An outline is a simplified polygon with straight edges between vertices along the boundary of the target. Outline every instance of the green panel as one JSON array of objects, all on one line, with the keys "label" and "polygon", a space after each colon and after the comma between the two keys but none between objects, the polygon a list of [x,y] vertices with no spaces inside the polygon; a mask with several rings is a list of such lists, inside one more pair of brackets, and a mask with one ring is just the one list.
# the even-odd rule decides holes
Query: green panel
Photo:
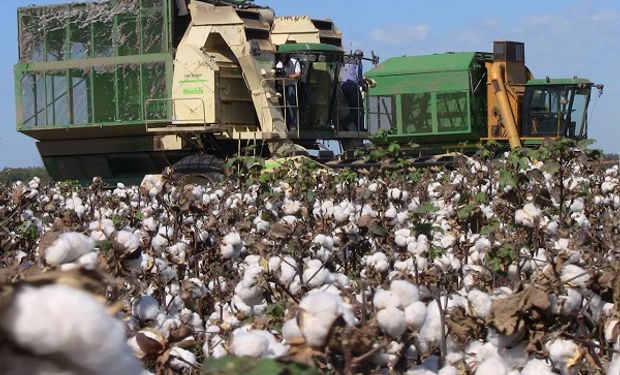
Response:
[{"label": "green panel", "polygon": [[46,117],[48,126],[65,126],[69,124],[70,115],[69,112],[69,88],[66,71],[51,71],[46,74],[46,79],[45,83],[46,89],[46,109],[47,113]]},{"label": "green panel", "polygon": [[140,42],[141,28],[137,16],[131,15],[125,15],[117,17],[117,33],[116,31],[118,50],[118,55],[121,56],[135,55],[140,54]]},{"label": "green panel", "polygon": [[69,37],[70,59],[85,59],[91,56],[92,47],[91,42],[92,40],[91,29],[88,25],[78,24],[72,24],[68,27],[70,27]]},{"label": "green panel", "polygon": [[118,103],[119,109],[118,120],[123,121],[134,121],[142,119],[142,94],[140,88],[140,65],[132,64],[118,67]]},{"label": "green panel", "polygon": [[418,74],[468,70],[476,63],[476,60],[485,61],[492,59],[492,55],[486,53],[466,52],[460,53],[451,53],[431,55],[413,56],[407,56],[392,58],[387,60],[365,74],[370,78],[374,78],[387,76],[410,75]]},{"label": "green panel", "polygon": [[544,79],[537,79],[528,81],[526,85],[529,86],[538,86],[561,85],[566,85],[589,84],[593,84],[590,80],[582,78],[574,77],[575,78],[570,78],[548,79],[550,80]]},{"label": "green panel", "polygon": [[67,34],[64,24],[53,22],[50,25],[51,30],[46,31],[45,36],[46,61],[61,61],[65,59],[65,56],[67,44],[66,42]]},{"label": "green panel", "polygon": [[428,92],[458,91],[469,90],[471,82],[469,71],[453,71],[449,72],[444,72],[417,74],[402,76],[385,76],[374,78],[377,84],[376,87],[370,88],[369,95],[385,95]]},{"label": "green panel", "polygon": [[436,93],[436,99],[438,130],[440,132],[469,131],[469,113],[468,96],[467,92],[451,92],[446,93]]},{"label": "green panel", "polygon": [[94,67],[93,78],[94,108],[94,119],[96,123],[114,122],[116,118],[116,99],[115,76],[115,66],[100,66],[95,68]]},{"label": "green panel", "polygon": [[107,21],[105,22],[96,22],[92,24],[92,31],[94,46],[94,57],[109,57],[114,56],[113,31],[113,21]]},{"label": "green panel", "polygon": [[320,43],[286,43],[288,44],[278,45],[278,52],[283,53],[309,52],[313,51],[322,52],[343,52],[340,48],[330,44]]},{"label": "green panel", "polygon": [[[151,98],[165,98],[171,95],[172,74],[171,23],[169,19],[170,0],[111,0],[103,2],[20,8],[18,12],[20,25],[20,64],[15,68],[16,101],[18,108],[18,129],[101,126],[112,125],[139,124],[143,122],[145,100]],[[170,119],[170,108],[163,102],[149,107],[149,118],[163,120]]]},{"label": "green panel", "polygon": [[91,69],[70,69],[71,93],[71,123],[75,125],[80,125],[87,124],[93,121],[93,107],[90,93],[91,81]]},{"label": "green panel", "polygon": [[[142,75],[143,79],[143,103],[148,99],[160,99],[168,97],[168,94],[166,88],[166,80],[163,78],[166,77],[166,68],[165,63],[154,63],[152,64],[144,64],[142,67],[143,71]],[[147,111],[147,119],[152,120],[162,120],[167,118],[167,103],[164,101],[156,101],[148,104]]]},{"label": "green panel", "polygon": [[416,94],[405,94],[401,96],[401,103],[403,123],[403,132],[408,133],[429,133],[433,131],[432,100],[431,93],[418,93]]}]

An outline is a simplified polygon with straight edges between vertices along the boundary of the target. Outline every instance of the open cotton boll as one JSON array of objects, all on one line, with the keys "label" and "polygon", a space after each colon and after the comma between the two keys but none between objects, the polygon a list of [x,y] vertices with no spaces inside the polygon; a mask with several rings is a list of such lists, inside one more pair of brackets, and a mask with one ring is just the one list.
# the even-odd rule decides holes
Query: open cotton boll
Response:
[{"label": "open cotton boll", "polygon": [[400,306],[401,302],[398,295],[395,292],[382,289],[378,289],[375,293],[373,299],[373,304],[377,310],[396,307]]},{"label": "open cotton boll", "polygon": [[521,371],[521,375],[557,375],[553,371],[551,365],[547,361],[540,359],[533,358],[528,361],[525,365]]},{"label": "open cotton boll", "polygon": [[538,218],[541,214],[541,210],[532,203],[527,203],[523,208],[516,211],[515,214],[515,221],[520,224],[527,227],[533,227],[534,223],[534,220]]},{"label": "open cotton boll", "polygon": [[489,295],[477,289],[473,289],[467,294],[467,298],[469,302],[469,308],[473,315],[484,320],[488,317],[491,311],[492,301]]},{"label": "open cotton boll", "polygon": [[240,254],[242,249],[243,243],[241,239],[239,234],[235,232],[231,232],[226,235],[223,239],[220,246],[220,251],[222,256],[227,259],[234,258],[238,257]]},{"label": "open cotton boll", "polygon": [[419,330],[423,325],[426,319],[427,311],[426,305],[422,302],[416,301],[407,306],[405,310],[405,319],[408,325],[414,330]]},{"label": "open cotton boll", "polygon": [[169,353],[171,358],[170,363],[170,367],[175,370],[191,369],[197,365],[196,359],[195,355],[191,352],[185,349],[180,348],[176,346],[172,346]]},{"label": "open cotton boll", "polygon": [[567,375],[573,373],[569,371],[569,370],[567,365],[575,355],[579,347],[576,343],[570,340],[560,339],[556,339],[545,344],[545,345],[549,353],[549,357],[552,361],[555,366],[559,369],[562,375]]},{"label": "open cotton boll", "polygon": [[83,234],[75,232],[67,232],[61,234],[51,245],[45,249],[45,261],[51,265],[58,265],[76,260],[76,259],[85,254],[94,250],[95,245],[95,241],[91,238]]},{"label": "open cotton boll", "polygon": [[298,325],[297,320],[296,318],[292,318],[294,319],[287,320],[282,327],[282,335],[284,339],[289,340],[295,339],[298,338],[303,337],[303,335]]},{"label": "open cotton boll", "polygon": [[400,337],[406,331],[407,327],[405,317],[405,313],[401,310],[394,307],[384,309],[380,310],[377,314],[377,319],[379,326],[381,330],[389,335],[394,338]]},{"label": "open cotton boll", "polygon": [[118,244],[123,248],[125,254],[131,253],[138,249],[140,245],[140,240],[137,235],[129,231],[121,230],[123,231],[116,232],[115,239]]},{"label": "open cotton boll", "polygon": [[298,315],[298,321],[299,327],[307,343],[311,346],[316,347],[320,347],[324,345],[330,330],[335,320],[342,315],[348,323],[352,320],[351,315],[350,306],[346,306],[339,295],[334,294],[330,292],[318,291],[313,292],[311,291],[302,299],[299,305],[300,311],[300,315]]},{"label": "open cotton boll", "polygon": [[405,308],[414,302],[418,301],[419,297],[418,287],[406,280],[393,280],[390,285],[390,289],[394,294],[398,296],[399,302],[399,307]]},{"label": "open cotton boll", "polygon": [[423,325],[420,329],[420,333],[419,337],[421,342],[426,348],[427,349],[431,346],[436,345],[441,339],[441,316],[440,312],[439,307],[436,300],[432,300],[427,306],[426,318]]},{"label": "open cotton boll", "polygon": [[67,366],[80,369],[81,373],[102,374],[141,374],[141,367],[126,344],[124,325],[108,314],[106,307],[86,292],[59,284],[54,284],[36,288],[25,286],[20,288],[9,305],[0,315],[0,324],[7,338],[26,351],[35,355],[50,357],[57,356],[63,358]]},{"label": "open cotton boll", "polygon": [[575,287],[585,288],[588,284],[590,279],[590,274],[582,268],[578,266],[572,264],[568,264],[563,267],[561,274],[561,278],[562,282]]},{"label": "open cotton boll", "polygon": [[501,357],[494,356],[487,359],[480,363],[476,369],[475,374],[478,375],[508,375],[509,368],[507,366],[505,362]]},{"label": "open cotton boll", "polygon": [[144,295],[135,301],[133,305],[133,315],[137,317],[140,321],[155,320],[160,312],[159,308],[159,304],[155,298],[149,295]]},{"label": "open cotton boll", "polygon": [[248,332],[240,332],[233,335],[230,346],[230,350],[233,355],[237,356],[252,357],[257,358],[262,356],[269,348],[269,340],[263,336],[251,331]]}]

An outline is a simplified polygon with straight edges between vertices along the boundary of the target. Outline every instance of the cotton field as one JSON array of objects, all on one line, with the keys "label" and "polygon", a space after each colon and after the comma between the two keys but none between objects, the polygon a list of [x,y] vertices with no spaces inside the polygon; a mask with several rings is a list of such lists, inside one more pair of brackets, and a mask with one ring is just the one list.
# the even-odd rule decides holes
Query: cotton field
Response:
[{"label": "cotton field", "polygon": [[413,168],[403,161],[371,170],[335,172],[302,160],[268,173],[238,166],[224,184],[200,186],[177,184],[171,175],[146,178],[142,185],[107,188],[96,178],[88,188],[66,183],[43,187],[37,179],[0,188],[0,373],[95,374],[199,373],[207,370],[214,359],[229,357],[277,359],[284,366],[292,361],[325,373],[549,375],[554,374],[620,374],[620,180],[618,165],[609,165],[567,148],[535,153],[512,153],[493,158],[456,157],[454,168]]}]

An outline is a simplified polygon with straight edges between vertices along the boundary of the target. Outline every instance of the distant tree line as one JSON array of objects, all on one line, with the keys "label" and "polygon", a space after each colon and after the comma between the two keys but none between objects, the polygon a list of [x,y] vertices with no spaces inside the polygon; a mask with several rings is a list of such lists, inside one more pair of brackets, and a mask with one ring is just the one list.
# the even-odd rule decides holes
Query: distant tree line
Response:
[{"label": "distant tree line", "polygon": [[12,184],[17,181],[27,182],[31,180],[35,176],[40,178],[42,183],[47,183],[52,181],[50,177],[46,171],[44,167],[30,167],[28,168],[5,168],[0,171],[0,183],[6,185]]}]

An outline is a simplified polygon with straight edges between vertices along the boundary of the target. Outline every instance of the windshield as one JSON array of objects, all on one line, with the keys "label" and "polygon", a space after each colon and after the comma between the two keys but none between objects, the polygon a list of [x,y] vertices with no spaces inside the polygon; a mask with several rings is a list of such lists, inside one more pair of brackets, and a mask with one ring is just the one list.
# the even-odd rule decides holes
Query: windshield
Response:
[{"label": "windshield", "polygon": [[331,115],[333,110],[334,102],[340,69],[342,56],[325,54],[317,55],[303,55],[298,57],[301,63],[302,74],[299,80],[298,85],[301,126],[307,129],[311,128],[315,129],[324,127],[329,128],[331,124]]},{"label": "windshield", "polygon": [[579,139],[587,137],[587,109],[590,93],[590,87],[564,86],[552,85],[554,86],[543,86],[527,87],[524,98],[522,132],[522,136],[543,137],[566,137]]}]

